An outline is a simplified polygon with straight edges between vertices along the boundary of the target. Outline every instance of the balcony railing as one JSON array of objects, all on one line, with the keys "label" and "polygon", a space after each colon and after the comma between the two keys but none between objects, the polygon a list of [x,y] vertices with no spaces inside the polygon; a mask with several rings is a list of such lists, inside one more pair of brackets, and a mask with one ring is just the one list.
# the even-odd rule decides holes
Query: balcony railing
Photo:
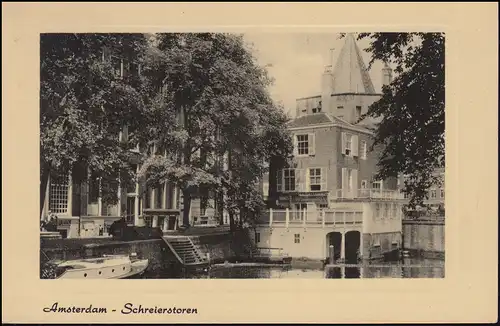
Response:
[{"label": "balcony railing", "polygon": [[334,199],[376,199],[395,200],[404,199],[404,194],[396,190],[367,189],[350,190],[344,189],[337,189],[335,193]]},{"label": "balcony railing", "polygon": [[362,210],[320,210],[316,211],[298,210],[291,210],[287,209],[283,210],[272,210],[264,212],[258,220],[258,224],[262,225],[277,226],[283,226],[287,227],[292,226],[316,226],[320,227],[340,225],[351,224],[361,224],[363,220]]}]

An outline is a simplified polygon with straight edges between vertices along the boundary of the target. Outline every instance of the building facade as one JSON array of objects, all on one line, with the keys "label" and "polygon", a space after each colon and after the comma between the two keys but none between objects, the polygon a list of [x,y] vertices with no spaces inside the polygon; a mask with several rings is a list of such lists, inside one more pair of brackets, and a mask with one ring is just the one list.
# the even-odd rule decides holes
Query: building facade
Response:
[{"label": "building facade", "polygon": [[[98,175],[87,169],[85,181],[74,181],[72,173],[66,178],[55,178],[49,175],[41,217],[41,221],[47,221],[52,215],[57,217],[57,228],[64,238],[89,237],[109,237],[108,230],[112,223],[124,217],[129,225],[161,227],[164,231],[177,229],[180,212],[180,195],[177,185],[168,182],[153,188],[146,188],[144,182],[137,181],[130,184],[123,184],[117,179],[113,188],[117,189],[117,201],[112,203],[106,202],[102,195],[104,188],[111,185],[104,183]],[[125,56],[121,57],[104,48],[102,52],[102,60],[110,62],[116,79],[120,79],[135,74],[140,75],[141,67],[137,61]],[[140,167],[140,159],[141,151],[137,143],[137,147],[132,145],[130,166],[133,174],[138,174]],[[121,142],[130,142],[129,136],[132,131],[125,125],[116,137]],[[154,140],[147,150],[159,154]]]},{"label": "building facade", "polygon": [[[287,124],[294,141],[294,154],[288,168],[278,171],[276,176],[278,197],[276,208],[266,213],[256,230],[255,240],[257,245],[281,248],[291,256],[319,259],[329,256],[329,251],[332,247],[336,257],[342,259],[375,258],[400,247],[402,228],[402,195],[398,189],[398,178],[376,180],[378,156],[379,150],[370,151],[373,141],[373,130],[377,121],[372,119],[360,119],[367,111],[369,106],[380,98],[381,94],[375,92],[373,85],[353,36],[348,34],[335,66],[327,66],[322,76],[322,94],[297,100],[296,117]],[[386,64],[382,71],[383,83],[391,83],[392,70]],[[264,192],[269,186],[265,179],[263,184]]]}]

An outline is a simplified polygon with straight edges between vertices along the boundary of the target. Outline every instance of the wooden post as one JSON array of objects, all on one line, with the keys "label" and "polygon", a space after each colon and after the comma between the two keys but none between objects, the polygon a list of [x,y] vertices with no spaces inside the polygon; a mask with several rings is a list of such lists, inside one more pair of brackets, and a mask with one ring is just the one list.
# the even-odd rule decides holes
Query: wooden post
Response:
[{"label": "wooden post", "polygon": [[289,208],[286,208],[286,228],[288,229],[289,225],[289,221],[290,215],[289,217],[290,211],[289,213]]},{"label": "wooden post", "polygon": [[334,263],[335,265],[335,256],[334,247],[333,245],[329,245],[329,263],[333,265]]},{"label": "wooden post", "polygon": [[345,258],[345,235],[346,233],[344,229],[344,232],[341,233],[341,259],[344,260]]},{"label": "wooden post", "polygon": [[272,225],[273,219],[273,210],[271,207],[269,210],[269,227],[273,226]]}]

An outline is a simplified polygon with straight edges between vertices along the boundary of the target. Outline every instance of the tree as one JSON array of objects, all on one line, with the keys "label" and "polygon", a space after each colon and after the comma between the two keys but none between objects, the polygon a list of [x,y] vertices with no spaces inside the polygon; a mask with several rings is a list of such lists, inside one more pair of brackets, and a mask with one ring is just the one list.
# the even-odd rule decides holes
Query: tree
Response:
[{"label": "tree", "polygon": [[370,66],[377,60],[393,64],[397,75],[389,86],[384,86],[382,98],[371,105],[367,113],[360,118],[361,121],[367,117],[382,118],[375,131],[374,143],[372,149],[376,146],[383,148],[378,163],[379,169],[378,178],[396,177],[403,173],[406,177],[404,191],[409,195],[411,208],[421,204],[427,195],[427,189],[433,184],[440,183],[440,179],[432,175],[436,168],[444,167],[444,134],[445,118],[444,114],[445,98],[445,52],[444,45],[445,37],[443,33],[359,33],[358,39],[369,38],[370,44],[366,51],[371,54]]},{"label": "tree", "polygon": [[119,141],[118,136],[124,125],[131,124],[129,128],[137,128],[141,123],[142,112],[147,103],[143,82],[138,72],[144,54],[149,45],[144,34],[85,34],[42,34],[40,41],[40,192],[40,213],[42,209],[48,177],[66,177],[71,172],[76,183],[86,178],[88,167],[109,187],[103,187],[102,197],[110,201],[116,200],[118,183],[114,182],[119,178],[125,180],[132,178],[128,164],[131,155],[127,144]]},{"label": "tree", "polygon": [[[243,187],[245,183],[261,177],[265,170],[265,162],[275,155],[280,155],[270,142],[287,143],[281,150],[291,149],[291,141],[286,130],[284,113],[271,100],[267,88],[271,81],[263,68],[258,65],[243,41],[242,36],[216,33],[169,34],[157,34],[156,48],[150,53],[145,73],[158,94],[148,114],[150,127],[146,132],[156,141],[159,152],[145,155],[140,175],[146,178],[148,185],[155,185],[167,181],[174,182],[180,187],[183,197],[183,224],[188,226],[191,199],[213,193],[218,199],[218,210],[221,215],[223,193],[232,195],[234,190],[241,190],[226,207],[232,210],[243,203],[243,199],[248,199],[251,192]],[[242,165],[237,169],[236,157],[244,158]],[[243,167],[252,173],[243,177]]]}]

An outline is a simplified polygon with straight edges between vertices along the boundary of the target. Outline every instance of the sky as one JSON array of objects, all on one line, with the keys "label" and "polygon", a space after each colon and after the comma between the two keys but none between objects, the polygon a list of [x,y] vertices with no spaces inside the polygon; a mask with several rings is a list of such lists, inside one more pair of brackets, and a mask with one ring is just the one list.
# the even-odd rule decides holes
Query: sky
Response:
[{"label": "sky", "polygon": [[[337,59],[345,39],[338,39],[339,34],[328,32],[256,32],[245,34],[245,40],[252,49],[258,61],[262,66],[266,66],[270,75],[275,81],[270,90],[272,96],[275,101],[283,103],[285,109],[293,117],[295,113],[295,102],[297,98],[316,95],[320,94],[321,75],[333,54],[333,67]],[[382,77],[381,70],[384,65],[380,62],[375,62],[369,72],[376,91],[381,91]],[[367,68],[371,56],[363,50],[369,46],[369,40],[364,39],[356,42],[362,53],[365,64]],[[330,48],[334,49],[331,55]]]}]

